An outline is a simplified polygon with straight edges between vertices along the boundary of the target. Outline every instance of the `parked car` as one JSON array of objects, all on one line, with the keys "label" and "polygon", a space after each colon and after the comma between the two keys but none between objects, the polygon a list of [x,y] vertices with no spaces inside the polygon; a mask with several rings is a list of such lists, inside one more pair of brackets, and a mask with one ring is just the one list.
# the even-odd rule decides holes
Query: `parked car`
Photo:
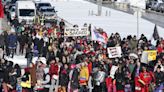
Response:
[{"label": "parked car", "polygon": [[154,4],[158,2],[153,0],[149,1],[150,0],[146,1],[146,9],[151,9]]},{"label": "parked car", "polygon": [[54,7],[41,7],[38,12],[38,15],[46,17],[44,18],[49,20],[50,19],[56,18],[55,17],[57,16],[56,12],[58,11],[55,11]]},{"label": "parked car", "polygon": [[35,4],[38,11],[41,7],[51,7],[51,4],[47,2],[35,2]]},{"label": "parked car", "polygon": [[159,3],[158,2],[154,2],[152,5],[151,10],[158,11],[160,10],[158,10],[159,6]]},{"label": "parked car", "polygon": [[158,8],[160,12],[162,12],[163,14],[164,10],[164,3],[160,3],[159,6],[159,8]]}]

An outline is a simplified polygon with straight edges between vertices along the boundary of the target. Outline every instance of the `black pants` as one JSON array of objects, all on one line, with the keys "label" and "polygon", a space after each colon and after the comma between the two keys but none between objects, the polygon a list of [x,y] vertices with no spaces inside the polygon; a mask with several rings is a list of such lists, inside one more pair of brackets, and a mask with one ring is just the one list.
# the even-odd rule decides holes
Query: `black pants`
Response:
[{"label": "black pants", "polygon": [[15,50],[17,49],[13,48],[9,48],[9,56],[10,54],[12,59],[14,56]]},{"label": "black pants", "polygon": [[20,51],[19,51],[22,55],[24,50],[24,45],[21,45],[20,43]]},{"label": "black pants", "polygon": [[6,50],[5,48],[6,52],[6,56],[9,56],[10,52],[9,54],[9,49],[6,45]]}]

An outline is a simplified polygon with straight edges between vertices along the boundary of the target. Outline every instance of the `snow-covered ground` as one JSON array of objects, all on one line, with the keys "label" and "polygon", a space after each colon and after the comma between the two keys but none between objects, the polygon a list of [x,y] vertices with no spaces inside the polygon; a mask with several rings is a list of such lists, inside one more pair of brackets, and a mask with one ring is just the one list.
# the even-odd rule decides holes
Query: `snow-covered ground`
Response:
[{"label": "snow-covered ground", "polygon": [[[69,22],[73,24],[77,24],[82,26],[85,23],[94,25],[94,26],[103,28],[108,34],[109,35],[116,32],[120,33],[122,37],[125,37],[130,34],[135,35],[137,35],[137,20],[136,16],[125,13],[111,9],[103,7],[102,16],[93,16],[89,15],[89,10],[90,12],[93,11],[96,15],[97,9],[97,5],[91,3],[86,1],[80,0],[59,0],[56,3],[56,0],[49,0],[50,2],[55,8],[58,12],[58,16],[62,17],[63,18]],[[152,35],[154,28],[154,24],[148,21],[141,18],[139,20],[139,34],[145,34],[148,38],[149,40],[152,36]],[[158,29],[160,36],[164,36],[164,29],[160,27],[158,27]],[[108,16],[104,16],[106,15],[106,12],[108,12]]]},{"label": "snow-covered ground", "polygon": [[5,59],[10,60],[8,61],[13,61],[15,65],[16,64],[20,64],[19,65],[24,67],[25,66],[27,65],[27,60],[24,55],[21,55],[17,56],[19,55],[14,55],[14,58],[5,57]]}]

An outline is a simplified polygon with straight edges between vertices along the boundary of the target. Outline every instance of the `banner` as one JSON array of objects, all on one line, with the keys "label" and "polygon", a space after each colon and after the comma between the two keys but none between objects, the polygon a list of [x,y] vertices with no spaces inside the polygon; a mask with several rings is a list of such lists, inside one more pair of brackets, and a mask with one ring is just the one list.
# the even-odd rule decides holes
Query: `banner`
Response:
[{"label": "banner", "polygon": [[3,7],[2,0],[0,0],[0,18],[4,18],[4,11]]},{"label": "banner", "polygon": [[107,47],[108,53],[109,58],[112,58],[121,57],[121,53],[122,53],[121,47],[109,47],[108,49]]},{"label": "banner", "polygon": [[148,53],[145,51],[142,52],[141,61],[143,63],[148,64]]},{"label": "banner", "polygon": [[150,50],[145,52],[149,53],[148,54],[148,61],[151,61],[156,60],[157,52],[156,50]]},{"label": "banner", "polygon": [[103,34],[99,33],[96,29],[92,30],[91,31],[91,39],[97,41],[105,43],[107,43],[108,39],[108,37],[106,33],[104,32]]},{"label": "banner", "polygon": [[149,50],[147,51],[143,51],[141,58],[141,62],[144,63],[148,64],[150,60],[151,61],[156,60],[157,52],[156,50]]},{"label": "banner", "polygon": [[79,28],[81,27],[76,28],[72,27],[66,27],[64,31],[64,36],[70,37],[79,36],[88,36],[89,34],[88,28],[87,27],[83,27]]}]

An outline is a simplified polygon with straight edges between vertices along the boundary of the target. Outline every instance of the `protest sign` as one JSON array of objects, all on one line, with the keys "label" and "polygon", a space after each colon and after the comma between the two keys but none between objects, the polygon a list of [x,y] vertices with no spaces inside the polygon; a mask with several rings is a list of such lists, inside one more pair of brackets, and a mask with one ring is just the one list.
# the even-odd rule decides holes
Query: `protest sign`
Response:
[{"label": "protest sign", "polygon": [[151,61],[156,60],[157,52],[156,50],[149,50],[147,51],[143,51],[141,58],[141,62],[144,63],[148,64],[150,60]]},{"label": "protest sign", "polygon": [[64,36],[68,37],[81,36],[88,36],[89,34],[88,28],[86,27],[75,27],[77,28],[73,27],[66,27],[64,31]]},{"label": "protest sign", "polygon": [[148,64],[148,53],[144,51],[142,54],[141,58],[141,62],[147,64]]},{"label": "protest sign", "polygon": [[112,58],[121,57],[121,52],[122,54],[121,47],[109,47],[108,49],[107,47],[108,53],[109,58]]},{"label": "protest sign", "polygon": [[118,66],[113,65],[111,68],[110,73],[110,77],[114,79],[115,72],[117,71],[118,67]]},{"label": "protest sign", "polygon": [[156,50],[150,50],[145,52],[149,53],[148,54],[148,61],[151,61],[156,60],[157,52]]}]

